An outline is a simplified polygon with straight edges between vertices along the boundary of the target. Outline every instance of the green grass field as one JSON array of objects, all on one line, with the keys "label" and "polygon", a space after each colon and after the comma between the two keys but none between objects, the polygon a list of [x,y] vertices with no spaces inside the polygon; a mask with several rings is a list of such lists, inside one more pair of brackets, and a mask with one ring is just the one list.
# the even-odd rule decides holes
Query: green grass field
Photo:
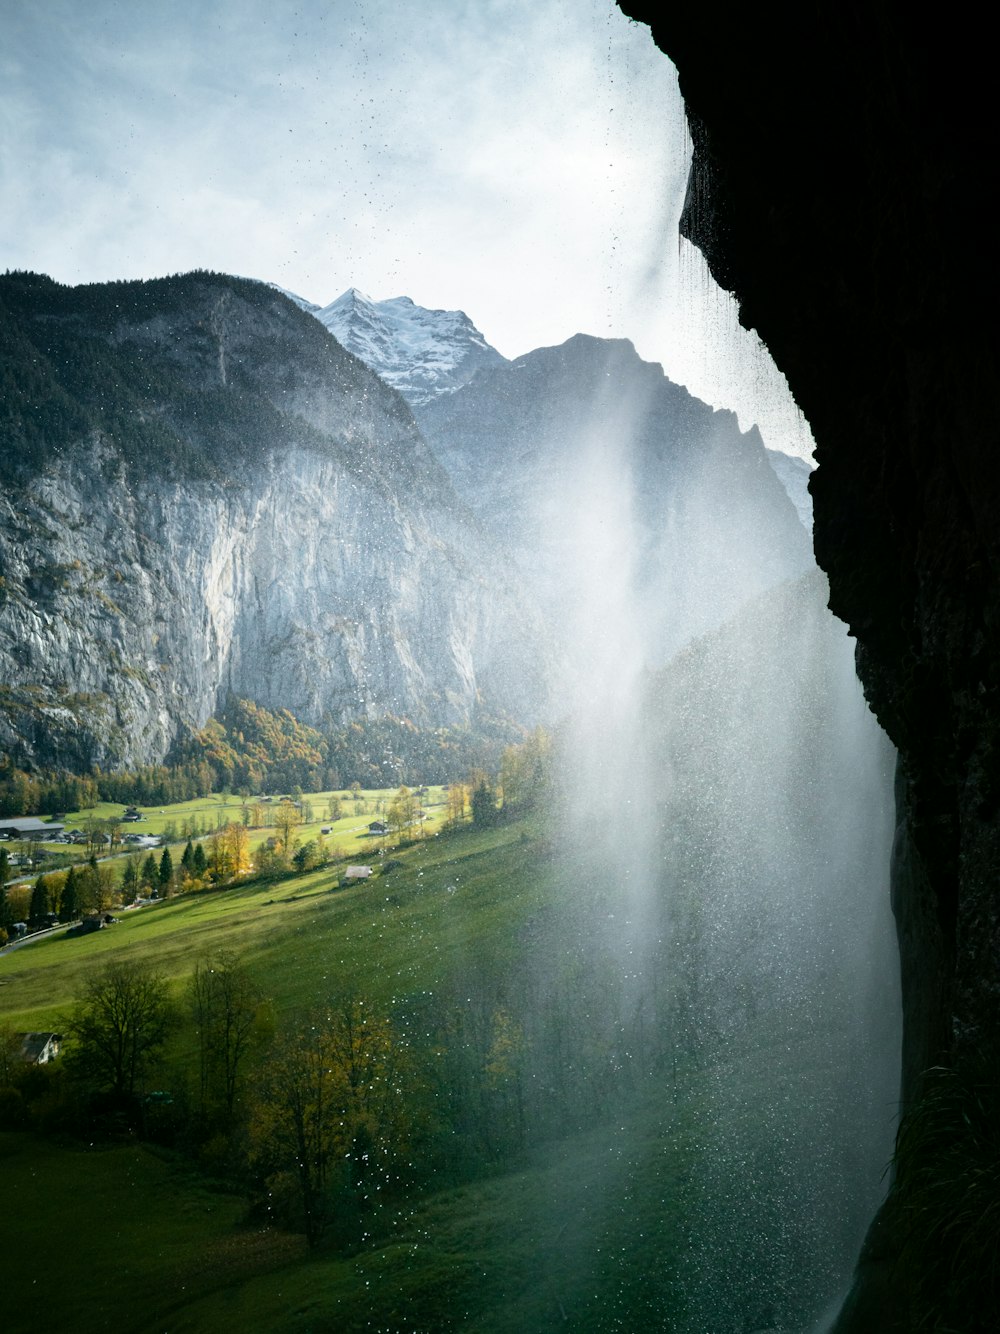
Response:
[{"label": "green grass field", "polygon": [[405,850],[379,859],[377,841],[369,839],[351,857],[377,868],[387,859],[399,863],[359,886],[340,889],[338,867],[283,881],[192,893],[122,913],[117,924],[90,936],[70,937],[62,930],[0,956],[0,1020],[21,1031],[55,1026],[81,992],[88,971],[111,956],[127,955],[158,968],[179,990],[199,958],[222,946],[245,955],[280,1014],[317,1007],[344,996],[364,995],[381,1002],[433,987],[464,957],[504,957],[520,922],[538,900],[538,878],[523,875],[523,831],[506,828],[479,833],[470,829],[452,837],[429,837]]},{"label": "green grass field", "polygon": [[[142,1331],[285,1330],[498,1330],[605,1327],[588,1292],[626,1242],[636,1201],[624,1213],[609,1185],[625,1176],[646,1196],[649,1238],[663,1232],[663,1212],[676,1206],[659,1173],[677,1174],[676,1154],[664,1158],[662,1116],[646,1111],[641,1134],[630,1124],[628,1154],[621,1134],[609,1160],[608,1132],[582,1136],[539,1154],[537,1163],[458,1187],[445,1182],[402,1205],[384,1244],[349,1258],[326,1251],[305,1257],[298,1237],[244,1224],[242,1203],[139,1145],[86,1152],[12,1134],[0,1138],[5,1186],[25,1220],[8,1295],[21,1321],[9,1328]],[[111,957],[132,957],[161,969],[179,994],[197,959],[218,946],[238,949],[253,966],[279,1017],[359,994],[385,1004],[436,989],[442,981],[485,963],[502,971],[515,957],[521,932],[552,892],[552,876],[539,822],[432,838],[390,855],[396,866],[361,886],[341,890],[331,870],[278,883],[190,894],[126,914],[115,927],[77,939],[59,933],[0,958],[0,1020],[19,1030],[56,1026],[78,996],[89,971]],[[101,1238],[100,1259],[75,1249],[57,1300],[45,1298],[32,1280],[30,1257],[71,1211],[74,1233]],[[653,1173],[634,1174],[640,1160],[656,1165]]]},{"label": "green grass field", "polygon": [[[279,803],[280,797],[258,802],[228,793],[220,793],[164,807],[136,807],[143,817],[139,822],[121,825],[121,834],[137,833],[168,837],[173,856],[182,852],[188,836],[182,833],[185,827],[204,831],[193,836],[196,841],[210,837],[212,832],[230,823],[243,823],[245,810],[261,809],[265,821],[249,830],[251,851],[278,832],[269,817]],[[352,858],[370,851],[378,842],[368,835],[368,823],[385,815],[397,789],[365,789],[356,794],[347,790],[332,790],[304,794],[303,801],[312,807],[313,819],[296,827],[295,834],[301,843],[317,838],[325,828],[328,847]],[[43,842],[47,859],[29,872],[19,871],[14,878],[29,883],[39,874],[59,869],[75,861],[85,861],[89,853],[85,847]],[[121,820],[125,807],[119,802],[102,802],[96,806],[68,813],[62,821],[68,833],[85,831],[91,821]],[[439,830],[445,818],[445,788],[430,787],[423,801],[423,831],[429,835]],[[131,849],[124,847],[111,856],[100,857],[119,868]],[[329,805],[332,797],[340,798],[342,813],[336,821],[329,819]]]},{"label": "green grass field", "polygon": [[[754,1274],[757,1217],[779,1224],[787,1182],[769,1164],[797,1133],[791,1161],[806,1163],[835,1110],[814,1107],[806,1121],[793,1112],[825,1058],[823,1041],[804,1041],[778,1075],[762,1032],[758,1043],[736,1046],[709,1066],[680,1063],[619,1101],[612,1117],[588,1106],[575,1108],[572,1126],[533,1139],[509,1161],[500,1156],[473,1172],[452,1174],[447,1158],[380,1218],[376,1240],[352,1253],[329,1240],[307,1255],[301,1238],[248,1219],[246,1201],[210,1186],[177,1156],[132,1144],[92,1149],[20,1135],[0,1135],[0,1178],[15,1240],[5,1268],[4,1328],[14,1331],[115,1329],[120,1334],[207,1334],[232,1329],[257,1334],[429,1334],[460,1329],[485,1334],[532,1334],[569,1329],[582,1334],[699,1327],[684,1323],[686,1294],[725,1280],[729,1263]],[[537,981],[548,987],[580,957],[567,923],[586,922],[583,849],[576,863],[551,855],[549,818],[542,814],[520,823],[429,837],[406,848],[357,858],[380,868],[369,882],[342,890],[334,868],[279,882],[188,894],[123,914],[119,924],[89,936],[52,935],[0,957],[0,1022],[18,1030],[59,1028],[91,971],[112,957],[130,957],[164,972],[178,1001],[197,961],[221,946],[238,951],[255,971],[279,1021],[357,996],[419,1015],[421,998],[442,989],[519,977],[519,961],[534,948]],[[175,1045],[161,1083],[191,1063],[192,1052]],[[806,1190],[790,1237],[817,1212]],[[730,1212],[717,1224],[706,1181]],[[603,1005],[600,987],[578,993]],[[574,1063],[573,1050],[551,1061]],[[584,1013],[576,1036],[592,1026]]]}]

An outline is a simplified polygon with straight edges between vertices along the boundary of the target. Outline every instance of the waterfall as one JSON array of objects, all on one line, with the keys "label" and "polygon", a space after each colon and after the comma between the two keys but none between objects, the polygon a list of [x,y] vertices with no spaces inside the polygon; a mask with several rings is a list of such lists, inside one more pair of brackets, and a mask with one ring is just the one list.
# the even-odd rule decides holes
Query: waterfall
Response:
[{"label": "waterfall", "polygon": [[[609,1151],[600,1186],[605,1212],[575,1239],[581,1274],[602,1273],[607,1307],[594,1328],[663,1328],[686,1334],[806,1329],[846,1287],[864,1231],[882,1196],[896,1109],[900,1018],[896,952],[888,895],[893,753],[861,696],[847,632],[827,609],[826,579],[816,568],[769,585],[768,531],[734,541],[718,473],[695,467],[683,503],[662,513],[651,539],[643,498],[652,486],[632,437],[636,415],[625,412],[615,430],[583,441],[557,495],[546,497],[546,531],[563,549],[560,631],[574,665],[567,722],[561,731],[565,931],[580,962],[580,1004],[593,1018],[592,1042],[603,1046],[607,1075],[625,1089],[608,1123]],[[681,1163],[661,1206],[638,1216],[657,1219],[665,1259],[658,1277],[641,1273],[646,1246],[618,1259],[613,1283],[605,1272],[608,1211],[622,1207],[657,1172],[661,1153]]]}]

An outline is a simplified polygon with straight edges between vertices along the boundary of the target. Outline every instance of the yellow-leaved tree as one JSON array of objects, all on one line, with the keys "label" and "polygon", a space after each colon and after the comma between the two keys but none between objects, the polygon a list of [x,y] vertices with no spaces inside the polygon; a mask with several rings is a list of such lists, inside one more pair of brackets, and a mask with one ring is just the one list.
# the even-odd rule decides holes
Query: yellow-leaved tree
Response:
[{"label": "yellow-leaved tree", "polygon": [[375,1210],[399,1182],[412,1130],[405,1084],[411,1072],[404,1047],[396,1040],[389,1020],[376,1015],[363,1001],[357,1000],[312,1019],[283,1041],[276,1041],[276,1054],[264,1069],[250,1121],[250,1159],[265,1182],[272,1202],[293,1200],[309,1245],[314,1247],[338,1212],[347,1226]]}]

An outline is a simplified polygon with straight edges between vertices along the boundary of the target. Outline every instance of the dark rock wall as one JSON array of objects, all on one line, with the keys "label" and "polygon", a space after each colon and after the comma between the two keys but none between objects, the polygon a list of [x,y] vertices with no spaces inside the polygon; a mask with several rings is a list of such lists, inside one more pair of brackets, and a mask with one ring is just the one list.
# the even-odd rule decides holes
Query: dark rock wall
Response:
[{"label": "dark rock wall", "polygon": [[[655,40],[677,66],[697,148],[682,228],[703,250],[718,281],[739,296],[743,323],[759,330],[815,431],[819,468],[813,480],[816,555],[830,579],[832,608],[857,638],[857,665],[869,702],[900,753],[894,883],[904,994],[903,1105],[920,1109],[926,1068],[994,1061],[1000,1033],[1000,919],[995,875],[1000,859],[1000,728],[998,724],[998,564],[1000,537],[996,428],[995,265],[993,51],[982,22],[965,6],[926,18],[915,7],[878,0],[734,7],[709,4],[659,5],[619,0],[624,13],[650,24]],[[892,1200],[870,1240],[861,1282],[838,1329],[980,1328],[979,1324],[950,1289],[947,1296],[893,1292],[892,1258],[913,1239]],[[893,1199],[906,1198],[908,1167],[901,1160]]]}]

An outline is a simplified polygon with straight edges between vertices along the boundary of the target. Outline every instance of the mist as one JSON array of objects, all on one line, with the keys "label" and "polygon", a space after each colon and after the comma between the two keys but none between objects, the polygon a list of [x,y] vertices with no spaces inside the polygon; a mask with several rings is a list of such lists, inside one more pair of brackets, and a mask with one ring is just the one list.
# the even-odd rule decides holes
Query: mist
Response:
[{"label": "mist", "polygon": [[[573,340],[549,353],[547,411],[532,412],[531,365],[524,365],[519,399],[507,405],[531,480],[526,522],[515,532],[513,557],[538,596],[562,656],[551,818],[561,889],[543,937],[519,964],[518,983],[552,1010],[531,1020],[533,1069],[539,1083],[560,1081],[568,1011],[587,1016],[580,1093],[608,1138],[608,1153],[582,1204],[580,1179],[553,1187],[552,1209],[573,1216],[575,1280],[604,1294],[594,1328],[667,1328],[677,1331],[807,1329],[845,1289],[866,1227],[883,1194],[895,1123],[900,1029],[897,967],[888,891],[894,754],[862,699],[847,631],[828,612],[826,580],[814,565],[805,528],[768,465],[757,432],[740,433],[730,414],[702,411],[625,345]],[[658,1230],[658,1274],[649,1274],[646,1244],[624,1249],[608,1272],[608,1235],[630,1232],[629,1202],[653,1180],[665,1189],[661,1204],[637,1210],[631,1226]],[[662,1180],[664,1151],[684,1159],[682,1179]],[[551,386],[555,372],[565,380],[573,411]]]}]

